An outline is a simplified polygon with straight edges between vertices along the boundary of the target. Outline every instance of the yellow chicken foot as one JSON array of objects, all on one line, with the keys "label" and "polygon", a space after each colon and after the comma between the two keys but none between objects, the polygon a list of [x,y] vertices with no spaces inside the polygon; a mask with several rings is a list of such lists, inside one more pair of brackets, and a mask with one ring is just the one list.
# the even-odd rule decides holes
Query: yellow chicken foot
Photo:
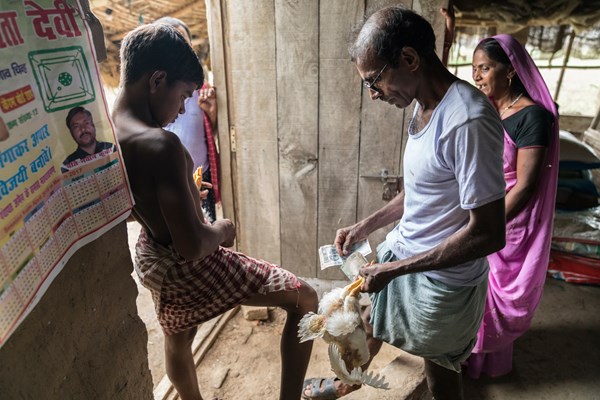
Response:
[{"label": "yellow chicken foot", "polygon": [[360,275],[355,281],[345,287],[344,290],[348,292],[349,294],[350,295],[355,297],[359,295],[361,287],[364,282],[364,278]]}]

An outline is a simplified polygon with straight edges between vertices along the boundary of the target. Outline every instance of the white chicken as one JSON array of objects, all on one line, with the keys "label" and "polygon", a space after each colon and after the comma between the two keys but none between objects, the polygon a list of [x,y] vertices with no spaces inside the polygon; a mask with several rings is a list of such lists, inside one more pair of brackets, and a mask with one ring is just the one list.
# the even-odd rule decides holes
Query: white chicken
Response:
[{"label": "white chicken", "polygon": [[370,355],[368,347],[366,334],[360,313],[359,297],[360,291],[364,278],[360,277],[349,285],[343,288],[337,288],[325,294],[319,304],[318,314],[311,312],[305,315],[299,323],[299,333],[300,343],[320,337],[329,345],[328,353],[332,370],[341,381],[349,385],[365,384],[377,388],[387,389],[388,385],[384,378],[378,374],[363,372],[361,366],[369,360]]}]

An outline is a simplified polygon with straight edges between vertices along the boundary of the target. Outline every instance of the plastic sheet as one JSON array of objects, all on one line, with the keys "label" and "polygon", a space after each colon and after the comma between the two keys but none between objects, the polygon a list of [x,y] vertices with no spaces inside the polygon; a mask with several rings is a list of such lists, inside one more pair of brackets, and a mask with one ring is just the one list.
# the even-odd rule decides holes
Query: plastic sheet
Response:
[{"label": "plastic sheet", "polygon": [[600,206],[580,211],[557,211],[554,220],[553,241],[556,239],[580,239],[573,241],[600,244]]},{"label": "plastic sheet", "polygon": [[573,283],[600,285],[600,206],[580,211],[565,212],[557,211],[554,220],[554,228],[552,242],[552,249],[549,262],[548,273],[553,278]]}]

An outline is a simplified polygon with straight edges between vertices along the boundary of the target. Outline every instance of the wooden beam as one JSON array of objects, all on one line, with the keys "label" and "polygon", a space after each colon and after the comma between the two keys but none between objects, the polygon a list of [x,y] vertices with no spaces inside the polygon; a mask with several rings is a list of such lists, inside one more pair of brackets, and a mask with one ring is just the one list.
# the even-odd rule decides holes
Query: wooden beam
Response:
[{"label": "wooden beam", "polygon": [[218,137],[221,178],[220,184],[223,212],[224,217],[230,219],[237,225],[237,214],[234,205],[234,181],[235,177],[234,168],[235,160],[230,139],[230,124],[231,102],[228,95],[230,83],[229,71],[226,66],[227,62],[227,52],[224,25],[224,18],[221,0],[207,0],[207,25],[211,60],[214,83],[217,89],[218,117]]},{"label": "wooden beam", "polygon": [[567,48],[560,73],[558,80],[554,97],[555,101],[558,101],[558,99],[564,75],[570,56],[575,35],[575,30],[573,29],[569,36],[569,40]]}]

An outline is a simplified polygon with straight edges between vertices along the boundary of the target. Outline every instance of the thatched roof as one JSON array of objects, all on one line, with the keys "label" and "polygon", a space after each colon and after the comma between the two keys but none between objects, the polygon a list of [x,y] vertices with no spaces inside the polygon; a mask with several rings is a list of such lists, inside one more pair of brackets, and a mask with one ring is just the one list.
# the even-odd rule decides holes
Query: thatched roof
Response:
[{"label": "thatched roof", "polygon": [[528,26],[549,26],[570,25],[579,33],[587,30],[600,23],[600,0],[530,0],[526,1],[512,0],[453,0],[457,14],[457,25],[497,26],[499,31],[510,33],[516,32]]},{"label": "thatched roof", "polygon": [[108,58],[100,64],[101,69],[105,84],[112,86],[117,86],[119,81],[119,50],[122,39],[129,31],[142,24],[152,22],[161,17],[168,16],[178,18],[189,26],[192,37],[192,44],[205,66],[208,61],[208,37],[205,0],[91,0],[91,9],[101,22],[104,32]]},{"label": "thatched roof", "polygon": [[[122,39],[127,32],[141,24],[151,22],[163,16],[179,18],[189,26],[193,39],[193,45],[204,65],[210,69],[208,53],[208,35],[206,15],[206,5],[204,0],[91,0],[91,8],[102,24],[104,30],[108,59],[100,64],[105,84],[117,87],[119,78],[119,47]],[[502,32],[515,33],[529,26],[549,26],[570,25],[580,32],[600,23],[600,0],[531,0],[527,1],[511,0],[453,0],[457,13],[457,28],[462,29],[481,26],[497,29]],[[558,43],[552,35],[551,42]],[[551,33],[546,30],[545,35]],[[522,34],[527,35],[525,30]]]}]

